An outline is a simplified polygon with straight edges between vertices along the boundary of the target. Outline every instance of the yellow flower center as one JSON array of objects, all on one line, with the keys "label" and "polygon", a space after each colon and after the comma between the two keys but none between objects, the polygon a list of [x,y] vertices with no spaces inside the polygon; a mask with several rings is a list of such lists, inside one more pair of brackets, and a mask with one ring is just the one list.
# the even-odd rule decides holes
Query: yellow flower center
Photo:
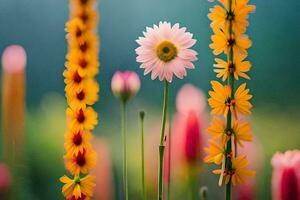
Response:
[{"label": "yellow flower center", "polygon": [[169,62],[174,59],[177,55],[177,49],[175,45],[171,42],[166,40],[167,41],[163,41],[156,46],[156,53],[160,60],[164,62]]}]

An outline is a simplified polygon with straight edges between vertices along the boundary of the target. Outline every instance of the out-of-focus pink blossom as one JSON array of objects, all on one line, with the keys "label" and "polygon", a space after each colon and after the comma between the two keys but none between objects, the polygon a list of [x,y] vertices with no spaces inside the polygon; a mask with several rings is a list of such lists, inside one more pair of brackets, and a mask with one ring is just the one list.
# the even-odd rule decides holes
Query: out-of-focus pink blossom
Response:
[{"label": "out-of-focus pink blossom", "polygon": [[6,47],[2,55],[2,65],[5,72],[10,73],[18,73],[24,71],[24,69],[26,65],[26,53],[23,47],[19,45],[11,45],[7,47]]},{"label": "out-of-focus pink blossom", "polygon": [[206,98],[203,92],[194,86],[190,84],[185,84],[179,91],[176,98],[176,108],[179,113],[183,114],[187,114],[191,111],[193,111],[199,114],[201,114],[205,112],[206,106]]},{"label": "out-of-focus pink blossom", "polygon": [[126,102],[128,99],[136,95],[140,88],[140,80],[138,76],[135,72],[131,71],[127,71],[123,72],[117,71],[113,76],[112,78],[111,85],[112,90],[115,96],[121,100]]},{"label": "out-of-focus pink blossom", "polygon": [[284,153],[276,153],[273,157],[271,163],[273,167],[272,184],[272,194],[273,200],[300,200],[300,150],[295,150],[291,151],[288,151]]},{"label": "out-of-focus pink blossom", "polygon": [[[247,155],[247,159],[248,159],[250,164],[250,168],[258,172],[262,170],[264,161],[264,156],[263,148],[257,137],[254,135],[253,139],[254,138],[252,142],[248,142],[244,143],[242,149],[241,147],[237,149],[238,154],[241,155]],[[252,177],[252,178],[247,181],[247,182],[243,184],[237,185],[235,189],[236,195],[236,199],[239,200],[253,200],[257,199],[256,192],[257,194],[257,190],[256,177]]]},{"label": "out-of-focus pink blossom", "polygon": [[10,172],[8,168],[5,164],[1,164],[0,162],[0,196],[7,192],[7,191],[9,188],[11,184],[11,176]]},{"label": "out-of-focus pink blossom", "polygon": [[93,143],[94,150],[95,150],[98,156],[97,155],[97,160],[96,165],[92,173],[96,178],[95,180],[96,184],[95,190],[94,193],[94,199],[97,200],[112,200],[113,198],[113,181],[111,161],[111,156],[109,148],[107,144],[101,139],[95,139]]},{"label": "out-of-focus pink blossom", "polygon": [[182,156],[183,161],[190,163],[188,164],[194,163],[200,160],[202,152],[201,151],[203,143],[203,138],[204,126],[206,119],[207,115],[205,111],[206,103],[204,94],[198,89],[190,84],[187,84],[182,87],[178,93],[176,100],[177,113],[176,113],[172,129],[173,130],[172,134],[174,139],[174,150],[172,147],[172,154],[178,154]]}]

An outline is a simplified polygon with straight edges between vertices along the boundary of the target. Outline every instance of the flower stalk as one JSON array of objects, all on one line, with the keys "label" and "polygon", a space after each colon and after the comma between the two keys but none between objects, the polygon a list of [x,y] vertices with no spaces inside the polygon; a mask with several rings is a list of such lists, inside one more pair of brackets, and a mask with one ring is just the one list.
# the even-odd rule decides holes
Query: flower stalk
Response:
[{"label": "flower stalk", "polygon": [[145,174],[145,166],[144,149],[144,122],[145,112],[141,111],[140,114],[140,121],[141,137],[141,167],[142,165],[141,169],[142,185],[142,195],[144,200],[148,199],[147,198],[146,195],[146,191]]},{"label": "flower stalk", "polygon": [[158,185],[158,199],[161,200],[163,199],[163,165],[164,157],[165,143],[164,145],[165,139],[165,131],[166,121],[168,109],[168,88],[169,84],[167,80],[164,80],[164,97],[163,104],[162,121],[161,132],[159,150],[159,166]]},{"label": "flower stalk", "polygon": [[123,152],[123,185],[124,199],[128,200],[128,181],[127,174],[128,176],[127,161],[127,144],[126,127],[126,101],[122,101],[121,104],[121,128],[122,134]]}]

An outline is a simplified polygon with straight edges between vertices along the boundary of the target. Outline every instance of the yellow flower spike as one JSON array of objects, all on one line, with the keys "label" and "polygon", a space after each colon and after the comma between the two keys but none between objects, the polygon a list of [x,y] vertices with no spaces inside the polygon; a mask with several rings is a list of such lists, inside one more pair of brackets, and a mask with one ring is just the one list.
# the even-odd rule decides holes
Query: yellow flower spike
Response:
[{"label": "yellow flower spike", "polygon": [[[94,77],[98,74],[99,68],[98,54],[99,52],[99,40],[96,33],[97,29],[97,19],[96,0],[70,0],[70,19],[66,24],[65,30],[67,34],[66,36],[68,44],[68,52],[66,56],[66,69],[63,74],[66,86],[65,90],[68,106],[66,110],[67,120],[67,130],[65,134],[65,144],[64,142],[65,154],[64,158],[66,170],[75,177],[72,180],[65,175],[60,179],[64,184],[62,191],[66,199],[75,200],[89,200],[93,197],[94,177],[87,175],[95,165],[96,161],[96,153],[92,150],[92,146],[90,142],[92,137],[92,131],[97,124],[97,114],[91,106],[98,100],[99,85]],[[79,177],[83,174],[85,174],[84,178]]]},{"label": "yellow flower spike", "polygon": [[[209,140],[210,146],[204,150],[209,154],[206,158],[206,162],[214,162],[218,164],[222,163],[222,168],[212,171],[216,174],[220,174],[219,183],[220,187],[225,179],[226,186],[226,200],[231,200],[232,194],[232,185],[244,182],[247,177],[256,174],[252,171],[247,169],[248,162],[244,156],[238,156],[238,147],[242,145],[244,141],[247,142],[252,141],[252,137],[250,126],[248,122],[244,122],[238,121],[238,114],[251,114],[252,105],[249,101],[252,97],[244,82],[236,88],[235,80],[239,80],[240,77],[251,80],[247,73],[251,68],[251,63],[245,60],[247,56],[247,49],[251,47],[252,41],[244,34],[249,23],[248,21],[249,13],[255,10],[255,6],[248,4],[250,0],[217,0],[221,5],[216,5],[211,9],[208,17],[211,21],[210,25],[214,33],[211,37],[212,42],[210,45],[214,55],[218,55],[222,53],[226,55],[227,59],[225,60],[218,58],[215,59],[214,70],[218,79],[222,79],[224,85],[216,81],[211,82],[213,90],[209,92],[210,97],[208,103],[212,109],[211,115],[223,115],[224,121],[218,117],[214,117],[207,131],[211,134],[214,140],[218,140],[221,144]],[[220,158],[220,152],[223,152],[222,161]]]}]

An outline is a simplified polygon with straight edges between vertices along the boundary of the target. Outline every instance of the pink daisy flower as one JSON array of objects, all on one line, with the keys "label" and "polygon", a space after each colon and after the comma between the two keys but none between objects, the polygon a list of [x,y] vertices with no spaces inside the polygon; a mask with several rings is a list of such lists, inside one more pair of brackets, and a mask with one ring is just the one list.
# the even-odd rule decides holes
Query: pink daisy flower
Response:
[{"label": "pink daisy flower", "polygon": [[195,68],[193,62],[197,60],[197,52],[191,49],[190,48],[197,42],[193,38],[193,34],[186,32],[186,27],[180,28],[178,23],[172,26],[170,23],[164,22],[160,22],[158,26],[154,24],[153,28],[147,27],[145,32],[143,32],[144,36],[135,41],[141,46],[136,49],[137,57],[137,62],[141,63],[140,68],[145,68],[144,75],[152,72],[151,77],[152,81],[158,77],[160,81],[166,80],[171,83],[173,76],[173,74],[177,77],[181,79],[186,75],[186,68],[191,69]]}]

